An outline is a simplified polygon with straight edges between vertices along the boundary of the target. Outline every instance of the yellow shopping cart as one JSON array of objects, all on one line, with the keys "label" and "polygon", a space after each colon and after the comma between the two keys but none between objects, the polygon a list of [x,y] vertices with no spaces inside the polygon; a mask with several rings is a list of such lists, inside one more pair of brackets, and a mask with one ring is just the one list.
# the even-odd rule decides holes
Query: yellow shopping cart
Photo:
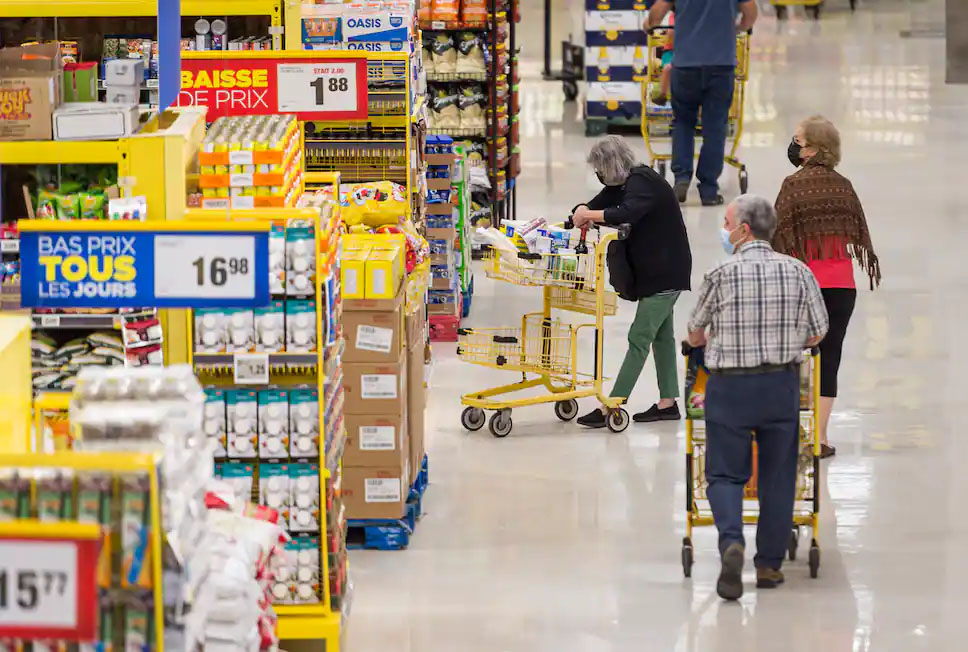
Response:
[{"label": "yellow shopping cart", "polygon": [[[625,398],[604,396],[603,388],[602,360],[604,318],[617,312],[618,295],[606,289],[605,268],[608,243],[628,237],[629,225],[622,226],[603,234],[590,252],[586,243],[584,230],[575,249],[552,253],[490,251],[485,272],[488,277],[521,286],[542,288],[543,306],[541,311],[523,315],[520,326],[493,328],[463,328],[458,330],[457,352],[460,359],[473,364],[522,373],[521,381],[463,395],[461,423],[467,430],[478,431],[486,422],[485,410],[495,410],[488,425],[494,437],[506,437],[512,430],[511,409],[554,402],[556,417],[568,422],[578,415],[578,398],[597,396],[608,411],[607,426],[614,432],[624,432],[630,421],[627,411],[621,407]],[[579,334],[586,329],[594,329],[595,341],[594,364],[591,372],[581,372],[578,367]],[[594,316],[594,323],[575,325],[561,321],[553,310],[565,311]],[[506,394],[542,386],[547,393],[515,399],[504,398]]]},{"label": "yellow shopping cart", "polygon": [[[673,112],[669,102],[662,106],[655,104],[652,91],[661,83],[662,69],[661,52],[669,46],[674,32],[674,26],[660,26],[650,30],[647,42],[648,60],[647,69],[648,73],[642,84],[642,110],[641,131],[652,166],[662,176],[666,176],[667,164],[672,160],[671,145],[673,122]],[[746,84],[749,76],[750,50],[750,33],[738,33],[736,42],[737,62],[735,70],[735,86],[733,100],[728,116],[727,139],[731,142],[730,149],[724,158],[725,163],[738,170],[738,178],[741,195],[748,191],[748,175],[746,167],[737,156],[743,129]],[[701,116],[697,128],[697,136],[702,137]],[[669,143],[661,152],[656,149],[658,143]]]},{"label": "yellow shopping cart", "polygon": [[[787,556],[792,561],[796,559],[803,526],[812,529],[808,561],[811,578],[817,578],[820,564],[820,550],[818,542],[820,498],[820,442],[817,412],[819,401],[819,387],[820,371],[818,349],[804,353],[800,366],[800,449],[793,521]],[[690,577],[693,563],[692,531],[694,527],[714,525],[713,515],[706,493],[705,465],[706,459],[706,434],[704,422],[704,405],[705,385],[708,373],[703,365],[703,349],[684,346],[683,350],[686,360],[685,398],[686,406],[686,535],[683,539],[681,552],[682,566],[685,577]],[[758,523],[757,469],[754,432],[752,444],[754,448],[752,476],[744,492],[743,521],[747,524]]]}]

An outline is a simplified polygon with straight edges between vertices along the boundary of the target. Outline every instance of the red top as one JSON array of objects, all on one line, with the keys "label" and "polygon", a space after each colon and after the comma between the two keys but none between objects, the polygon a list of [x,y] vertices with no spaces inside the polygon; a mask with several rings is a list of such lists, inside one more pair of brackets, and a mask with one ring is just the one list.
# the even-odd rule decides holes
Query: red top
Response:
[{"label": "red top", "polygon": [[830,237],[825,244],[835,250],[822,259],[818,257],[819,252],[815,246],[809,248],[807,264],[816,277],[820,288],[847,288],[852,289],[856,287],[854,278],[853,261],[847,254],[845,245],[840,238]]}]

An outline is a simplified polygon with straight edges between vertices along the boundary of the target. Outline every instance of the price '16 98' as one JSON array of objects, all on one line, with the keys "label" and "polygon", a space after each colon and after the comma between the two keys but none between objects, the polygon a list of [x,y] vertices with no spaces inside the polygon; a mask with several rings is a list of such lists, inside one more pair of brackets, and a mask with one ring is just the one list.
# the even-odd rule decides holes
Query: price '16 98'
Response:
[{"label": "price '16 98'", "polygon": [[203,257],[199,257],[191,263],[196,269],[197,276],[196,280],[199,288],[208,284],[218,287],[223,286],[227,283],[229,276],[246,276],[249,272],[249,261],[245,258],[232,258],[216,257],[208,261]]}]

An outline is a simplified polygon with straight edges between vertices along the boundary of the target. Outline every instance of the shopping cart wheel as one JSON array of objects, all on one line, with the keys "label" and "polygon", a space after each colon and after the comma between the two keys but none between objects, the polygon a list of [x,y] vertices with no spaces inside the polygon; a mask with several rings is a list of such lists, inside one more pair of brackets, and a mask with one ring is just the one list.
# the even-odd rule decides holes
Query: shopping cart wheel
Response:
[{"label": "shopping cart wheel", "polygon": [[748,190],[748,175],[745,166],[740,169],[739,174],[739,180],[740,194],[746,194]]},{"label": "shopping cart wheel", "polygon": [[563,83],[563,90],[566,101],[574,101],[577,99],[579,91],[577,83],[572,80],[565,80]]},{"label": "shopping cart wheel", "polygon": [[489,428],[493,436],[500,438],[506,437],[510,434],[512,427],[512,422],[510,410],[497,410],[492,416],[489,422]]},{"label": "shopping cart wheel", "polygon": [[691,577],[691,571],[693,563],[693,549],[691,539],[688,537],[684,537],[681,552],[682,566],[684,575],[687,579]]},{"label": "shopping cart wheel", "polygon": [[461,423],[463,427],[470,431],[478,431],[483,427],[486,421],[486,415],[482,409],[474,407],[466,407],[461,414]]},{"label": "shopping cart wheel", "polygon": [[820,564],[820,552],[819,547],[815,539],[811,541],[811,547],[809,553],[809,562],[810,578],[817,578]]},{"label": "shopping cart wheel", "polygon": [[569,421],[575,418],[577,415],[579,407],[577,401],[572,399],[555,402],[555,413],[558,418],[563,421]]},{"label": "shopping cart wheel", "polygon": [[629,426],[630,420],[628,412],[623,408],[618,408],[610,411],[607,421],[608,428],[614,433],[619,433],[624,431]]},{"label": "shopping cart wheel", "polygon": [[799,527],[793,527],[788,546],[788,557],[790,561],[796,561],[800,534]]}]

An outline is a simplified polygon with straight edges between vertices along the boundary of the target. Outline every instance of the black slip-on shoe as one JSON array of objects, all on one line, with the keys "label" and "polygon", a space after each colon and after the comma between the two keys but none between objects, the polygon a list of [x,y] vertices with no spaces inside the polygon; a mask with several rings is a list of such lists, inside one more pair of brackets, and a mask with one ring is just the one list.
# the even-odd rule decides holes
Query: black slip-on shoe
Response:
[{"label": "black slip-on shoe", "polygon": [[702,206],[707,207],[723,205],[725,202],[723,195],[718,194],[713,197],[707,198],[701,198]]},{"label": "black slip-on shoe", "polygon": [[717,595],[726,600],[738,600],[743,594],[742,572],[744,561],[745,548],[741,543],[732,543],[723,554],[721,570],[717,583]]},{"label": "black slip-on shoe", "polygon": [[649,409],[644,412],[637,413],[633,415],[633,421],[640,423],[647,423],[663,421],[674,421],[682,419],[677,403],[668,408],[659,408],[657,404],[653,404]]},{"label": "black slip-on shoe", "polygon": [[674,185],[674,192],[677,199],[680,204],[686,203],[690,183],[686,180],[681,182],[676,182]]},{"label": "black slip-on shoe", "polygon": [[606,418],[604,412],[600,409],[596,409],[589,413],[578,418],[576,423],[591,428],[602,428],[606,426]]}]

